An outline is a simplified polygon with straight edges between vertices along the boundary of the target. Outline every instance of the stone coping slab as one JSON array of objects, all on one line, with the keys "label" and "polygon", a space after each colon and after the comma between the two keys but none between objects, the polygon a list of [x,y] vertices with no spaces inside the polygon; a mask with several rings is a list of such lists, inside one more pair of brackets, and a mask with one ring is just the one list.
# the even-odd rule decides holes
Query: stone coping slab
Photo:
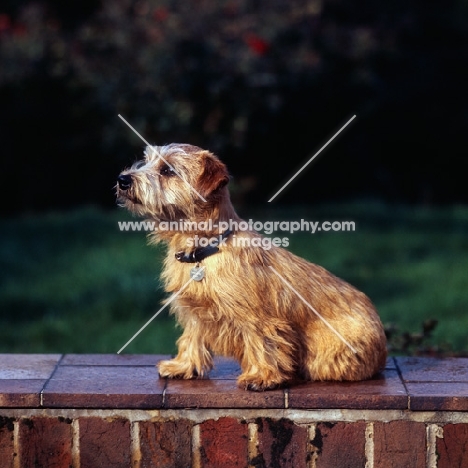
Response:
[{"label": "stone coping slab", "polygon": [[388,359],[386,369],[371,380],[360,382],[310,382],[292,385],[278,390],[262,392],[251,392],[238,389],[236,379],[241,373],[239,364],[233,360],[225,358],[216,358],[214,368],[207,379],[185,381],[161,379],[154,364],[171,356],[161,355],[72,354],[0,354],[0,408],[47,408],[152,409],[209,408],[326,409],[353,409],[435,411],[468,411],[468,358],[446,358],[392,357]]}]

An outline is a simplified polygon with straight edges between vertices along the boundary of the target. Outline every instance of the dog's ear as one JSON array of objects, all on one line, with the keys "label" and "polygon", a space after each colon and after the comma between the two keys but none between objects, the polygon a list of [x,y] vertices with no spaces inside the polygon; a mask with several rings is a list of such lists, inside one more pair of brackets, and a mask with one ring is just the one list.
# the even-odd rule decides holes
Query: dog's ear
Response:
[{"label": "dog's ear", "polygon": [[199,180],[200,193],[206,198],[229,183],[229,175],[226,166],[218,159],[209,153],[203,156],[203,170]]}]

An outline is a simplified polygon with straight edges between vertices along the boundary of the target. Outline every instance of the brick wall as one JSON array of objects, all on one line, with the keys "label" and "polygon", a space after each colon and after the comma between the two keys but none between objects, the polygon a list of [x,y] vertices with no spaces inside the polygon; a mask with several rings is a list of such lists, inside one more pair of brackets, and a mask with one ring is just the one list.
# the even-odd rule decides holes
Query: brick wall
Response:
[{"label": "brick wall", "polygon": [[39,467],[55,468],[142,467],[195,467],[390,468],[467,468],[468,462],[468,361],[463,359],[436,360],[400,358],[390,360],[384,373],[371,381],[351,384],[312,383],[261,394],[245,392],[234,387],[239,370],[235,362],[219,359],[210,380],[184,382],[160,381],[154,370],[154,356],[30,356],[0,355],[0,468]]},{"label": "brick wall", "polygon": [[[52,410],[34,411],[4,410],[0,420],[0,464],[1,468],[26,467],[82,468],[111,467],[153,467],[164,468],[211,467],[215,468],[244,467],[339,468],[396,468],[415,467],[462,468],[468,466],[468,415],[422,413],[415,416],[401,412],[374,410],[364,413],[349,409],[345,414],[329,411],[311,413],[306,411],[285,411],[281,418],[275,411],[261,411],[255,418],[251,410],[222,411],[188,410],[169,410],[168,414],[137,411],[107,410]],[[464,422],[441,422],[453,418]],[[364,417],[374,421],[359,420]]]}]

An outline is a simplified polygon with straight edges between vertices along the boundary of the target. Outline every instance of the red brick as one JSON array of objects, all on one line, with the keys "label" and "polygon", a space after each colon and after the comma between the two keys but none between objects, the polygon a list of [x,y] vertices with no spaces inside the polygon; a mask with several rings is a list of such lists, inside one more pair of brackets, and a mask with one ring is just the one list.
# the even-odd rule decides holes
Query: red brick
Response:
[{"label": "red brick", "polygon": [[436,448],[438,456],[438,468],[464,468],[468,466],[468,424],[446,424],[443,429],[443,439],[437,439]]},{"label": "red brick", "polygon": [[248,425],[237,421],[236,419],[225,417],[218,420],[210,420],[203,422],[200,426],[200,435],[201,445],[200,449],[202,466],[205,468],[221,468],[243,467],[247,466],[248,454]]},{"label": "red brick", "polygon": [[147,366],[154,367],[157,362],[161,360],[170,359],[171,355],[138,354],[134,355],[128,354],[118,354],[115,353],[111,354],[66,354],[60,362],[60,366],[102,366]]},{"label": "red brick", "polygon": [[123,408],[127,409],[134,408],[159,408],[162,404],[162,396],[165,386],[165,380],[159,378],[156,366],[97,366],[75,365],[73,366],[60,366],[48,383],[42,394],[44,407],[69,408]]},{"label": "red brick", "polygon": [[468,411],[468,382],[408,382],[406,385],[409,396],[409,409],[415,411]]},{"label": "red brick", "polygon": [[292,421],[283,418],[278,420],[274,420],[270,418],[260,418],[256,420],[258,428],[259,453],[255,459],[251,460],[251,464],[255,466],[306,468],[307,464],[307,428],[295,425]]},{"label": "red brick", "polygon": [[14,438],[13,434],[14,428],[14,419],[0,416],[0,459],[2,464],[2,468],[12,468],[16,454],[14,452]]},{"label": "red brick", "polygon": [[104,419],[96,417],[84,418],[79,420],[80,445],[80,468],[94,468],[98,467],[115,468],[128,468],[131,464],[131,448],[130,425],[129,421],[121,418],[115,419]]},{"label": "red brick", "polygon": [[9,407],[17,408],[26,407],[40,407],[40,394],[46,381],[44,380],[22,379],[10,379],[2,380],[0,375],[0,407],[4,408]]},{"label": "red brick", "polygon": [[187,420],[181,420],[162,422],[140,422],[141,468],[186,468],[191,466],[191,428],[192,424]]},{"label": "red brick", "polygon": [[358,409],[408,409],[408,397],[404,386],[396,370],[388,369],[368,380],[356,382],[309,382],[291,387],[289,391],[289,408],[317,409],[321,408]]},{"label": "red brick", "polygon": [[351,468],[364,467],[366,462],[365,453],[365,429],[366,425],[364,422],[346,423],[342,422],[332,423],[325,422],[316,424],[315,433],[315,438],[311,441],[311,445],[315,448],[317,458],[316,463],[316,468]]},{"label": "red brick", "polygon": [[426,432],[424,423],[413,422],[409,421],[394,421],[386,423],[374,423],[374,468],[399,468],[403,467],[420,468],[425,468],[426,464]]},{"label": "red brick", "polygon": [[55,468],[70,468],[72,460],[71,452],[72,444],[72,431],[71,420],[62,418],[32,417],[32,418],[20,420],[19,433],[20,459],[22,467],[49,468],[53,466]]},{"label": "red brick", "polygon": [[168,379],[165,391],[164,407],[168,409],[189,408],[247,408],[251,409],[256,408],[284,408],[284,390],[280,389],[263,392],[254,392],[248,391],[238,388],[236,381],[231,379],[219,379],[184,380]]}]

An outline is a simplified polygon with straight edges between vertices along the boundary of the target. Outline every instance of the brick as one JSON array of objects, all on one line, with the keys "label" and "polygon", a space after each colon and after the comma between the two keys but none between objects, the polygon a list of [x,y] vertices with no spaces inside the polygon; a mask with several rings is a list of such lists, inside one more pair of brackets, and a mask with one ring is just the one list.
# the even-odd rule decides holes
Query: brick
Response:
[{"label": "brick", "polygon": [[289,394],[289,408],[318,409],[322,408],[357,409],[408,409],[408,397],[404,386],[396,370],[388,369],[368,380],[356,382],[308,382],[304,384],[291,387]]},{"label": "brick", "polygon": [[397,368],[397,366],[394,358],[392,357],[388,357],[386,362],[385,369],[389,369],[396,370]]},{"label": "brick", "polygon": [[19,454],[22,467],[49,468],[53,466],[55,468],[70,468],[72,461],[71,453],[72,443],[72,433],[71,420],[62,418],[33,417],[21,419],[19,427]]},{"label": "brick", "polygon": [[404,380],[410,382],[468,382],[468,358],[437,358],[415,357],[395,357],[396,361]]},{"label": "brick", "polygon": [[200,424],[200,445],[201,465],[205,468],[224,468],[243,467],[247,466],[248,454],[248,425],[237,421],[236,419],[226,417],[215,420],[209,420]]},{"label": "brick", "polygon": [[141,461],[140,468],[186,468],[191,466],[191,432],[192,422],[182,419],[180,420],[161,422],[153,422],[147,421],[139,423],[141,456]]},{"label": "brick", "polygon": [[246,391],[237,387],[236,381],[231,379],[181,380],[174,380],[168,379],[165,394],[164,407],[173,409],[184,408],[285,408],[284,390],[280,389],[262,392],[256,392]]},{"label": "brick", "polygon": [[251,465],[260,467],[265,466],[276,468],[306,468],[307,464],[307,428],[295,424],[291,421],[283,418],[278,420],[274,420],[270,418],[258,418],[256,421],[258,428],[258,448],[259,454],[251,461]]},{"label": "brick", "polygon": [[240,365],[236,360],[224,357],[216,356],[214,359],[214,366],[209,375],[210,380],[236,380],[242,372]]},{"label": "brick", "polygon": [[115,353],[111,354],[69,354],[65,355],[60,363],[60,366],[102,366],[146,366],[155,367],[156,363],[161,360],[170,359],[171,355],[137,354],[118,354]]},{"label": "brick", "polygon": [[19,379],[4,380],[0,379],[0,407],[14,407],[18,408],[25,407],[40,407],[40,393],[46,382],[45,380]]},{"label": "brick", "polygon": [[366,424],[363,422],[347,423],[342,422],[332,423],[325,422],[316,424],[315,433],[315,438],[310,442],[315,452],[317,468],[351,468],[364,467],[366,463],[365,450],[365,432]]},{"label": "brick", "polygon": [[111,419],[104,419],[96,417],[79,419],[80,446],[80,468],[94,468],[98,467],[113,468],[128,468],[131,464],[131,448],[130,425],[129,421],[123,418]]},{"label": "brick", "polygon": [[436,451],[438,455],[438,468],[464,468],[468,466],[468,424],[446,424],[443,429],[443,438],[437,439],[436,446]]},{"label": "brick", "polygon": [[468,411],[468,382],[408,382],[406,385],[410,398],[409,409],[415,411]]},{"label": "brick", "polygon": [[46,354],[42,355],[38,354],[0,354],[0,360],[1,364],[0,371],[0,380],[10,379],[19,380],[26,379],[33,380],[48,379],[52,374],[61,357],[61,354]]},{"label": "brick", "polygon": [[6,417],[0,416],[0,459],[2,464],[2,468],[13,468],[16,455],[14,452],[14,419]]},{"label": "brick", "polygon": [[47,385],[43,393],[43,406],[48,407],[71,408],[127,408],[152,408],[152,409],[161,407],[163,398],[162,397],[165,385],[165,380],[159,378],[156,366],[110,366],[74,365],[72,366],[60,366]]},{"label": "brick", "polygon": [[387,423],[374,423],[374,468],[399,468],[403,467],[420,468],[425,468],[426,464],[426,432],[424,423],[408,421],[392,421]]}]

